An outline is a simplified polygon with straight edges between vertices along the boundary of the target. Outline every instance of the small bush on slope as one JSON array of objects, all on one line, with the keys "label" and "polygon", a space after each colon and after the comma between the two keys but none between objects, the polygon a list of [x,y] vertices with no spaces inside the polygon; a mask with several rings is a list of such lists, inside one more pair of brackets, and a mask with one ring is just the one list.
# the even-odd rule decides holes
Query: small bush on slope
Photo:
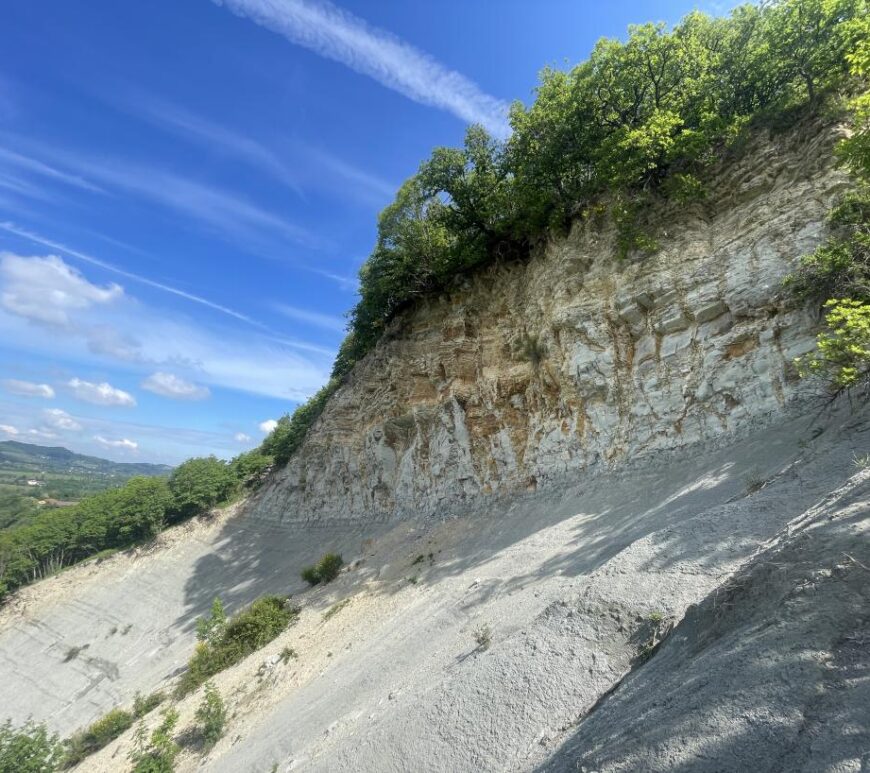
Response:
[{"label": "small bush on slope", "polygon": [[127,711],[120,709],[113,709],[96,721],[86,729],[74,734],[65,742],[66,748],[64,763],[65,767],[71,767],[110,743],[133,725],[134,715]]},{"label": "small bush on slope", "polygon": [[139,692],[135,694],[133,708],[133,715],[137,720],[149,713],[161,703],[165,698],[164,692],[158,690],[146,696],[142,696]]},{"label": "small bush on slope", "polygon": [[129,759],[133,764],[132,773],[173,773],[175,766],[175,760],[181,749],[172,736],[178,721],[178,711],[170,708],[163,711],[163,722],[148,736],[143,723],[138,727]]},{"label": "small bush on slope", "polygon": [[182,697],[205,682],[213,675],[233,665],[272,640],[298,615],[298,610],[288,605],[286,597],[266,596],[257,600],[230,619],[219,635],[213,639],[199,642],[177,689],[177,694]]},{"label": "small bush on slope", "polygon": [[16,729],[12,727],[11,721],[8,720],[0,726],[0,773],[50,773],[58,768],[63,756],[63,749],[56,735],[50,735],[44,725],[37,724],[29,721],[21,727]]},{"label": "small bush on slope", "polygon": [[322,584],[330,582],[337,577],[343,564],[343,560],[340,554],[327,553],[323,555],[316,565],[306,567],[301,571],[301,578],[311,585]]},{"label": "small bush on slope", "polygon": [[205,685],[204,696],[195,714],[198,725],[198,729],[203,741],[205,748],[211,748],[223,736],[227,719],[226,707],[216,687],[210,682]]},{"label": "small bush on slope", "polygon": [[200,641],[210,642],[220,638],[227,624],[227,616],[222,602],[219,597],[216,597],[212,604],[209,617],[205,618],[199,618],[196,625],[197,633],[197,639]]}]

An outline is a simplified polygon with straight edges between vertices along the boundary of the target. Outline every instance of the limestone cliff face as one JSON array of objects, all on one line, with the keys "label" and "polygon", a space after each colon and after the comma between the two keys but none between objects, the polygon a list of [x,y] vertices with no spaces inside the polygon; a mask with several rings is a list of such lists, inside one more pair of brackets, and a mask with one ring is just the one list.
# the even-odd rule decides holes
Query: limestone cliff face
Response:
[{"label": "limestone cliff face", "polygon": [[265,487],[249,508],[256,517],[296,520],[450,514],[489,494],[533,489],[590,467],[684,445],[739,429],[750,420],[780,410],[797,391],[792,360],[813,347],[815,320],[806,312],[787,309],[782,301],[781,278],[822,239],[826,211],[848,182],[833,166],[832,148],[838,131],[813,125],[787,135],[758,137],[740,158],[721,165],[702,204],[664,209],[658,216],[660,251],[652,257],[618,260],[611,231],[581,220],[566,238],[555,240],[527,263],[491,267],[452,292],[430,300],[404,316],[336,394],[295,459]]}]

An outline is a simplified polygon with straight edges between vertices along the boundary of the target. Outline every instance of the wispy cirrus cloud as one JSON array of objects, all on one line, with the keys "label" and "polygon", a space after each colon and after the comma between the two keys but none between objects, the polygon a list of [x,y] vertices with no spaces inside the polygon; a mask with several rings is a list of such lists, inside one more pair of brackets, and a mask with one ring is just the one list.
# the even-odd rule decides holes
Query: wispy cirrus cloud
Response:
[{"label": "wispy cirrus cloud", "polygon": [[432,57],[389,32],[372,26],[362,19],[330,3],[307,0],[212,0],[217,4],[281,35],[291,42],[344,65],[419,103],[446,110],[465,121],[482,124],[494,134],[503,138],[508,135],[507,104],[484,92],[472,81],[463,75],[444,66]]},{"label": "wispy cirrus cloud", "polygon": [[[210,182],[196,180],[155,165],[137,163],[114,157],[96,157],[78,149],[49,146],[19,135],[4,135],[5,141],[13,141],[54,164],[28,157],[29,161],[90,186],[95,190],[104,190],[135,196],[185,218],[195,222],[236,243],[261,244],[290,241],[307,248],[320,248],[324,241],[321,237],[244,197]],[[0,170],[5,153],[12,156],[21,156],[0,147]]]},{"label": "wispy cirrus cloud", "polygon": [[341,317],[319,313],[285,304],[277,303],[272,305],[276,311],[286,317],[296,320],[318,327],[338,332],[344,332],[347,327],[347,321]]},{"label": "wispy cirrus cloud", "polygon": [[321,148],[295,140],[284,143],[280,152],[249,136],[235,131],[182,107],[143,95],[138,95],[130,109],[153,123],[176,134],[202,143],[214,153],[237,159],[288,187],[305,199],[305,188],[327,188],[344,196],[381,203],[395,195],[396,185]]},{"label": "wispy cirrus cloud", "polygon": [[187,109],[152,98],[143,98],[136,99],[135,110],[158,125],[189,137],[204,141],[220,153],[238,158],[289,187],[301,196],[304,194],[295,174],[277,154],[261,143],[249,137],[233,131]]},{"label": "wispy cirrus cloud", "polygon": [[260,328],[264,326],[249,316],[200,296],[120,268],[111,263],[65,245],[7,221],[0,223],[0,229],[71,256],[138,283],[157,289],[211,309]]},{"label": "wispy cirrus cloud", "polygon": [[0,147],[0,166],[15,167],[36,175],[43,177],[91,192],[101,193],[105,192],[101,188],[83,177],[65,172],[39,160],[5,148]]}]

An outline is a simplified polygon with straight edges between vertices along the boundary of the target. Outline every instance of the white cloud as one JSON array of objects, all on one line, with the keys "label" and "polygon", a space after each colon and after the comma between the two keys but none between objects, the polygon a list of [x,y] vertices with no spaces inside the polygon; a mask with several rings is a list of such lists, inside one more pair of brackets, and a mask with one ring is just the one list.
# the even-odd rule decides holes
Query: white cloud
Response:
[{"label": "white cloud", "polygon": [[48,424],[55,428],[70,431],[78,431],[82,429],[82,425],[66,412],[60,409],[47,409],[43,411],[43,417]]},{"label": "white cloud", "polygon": [[112,386],[108,382],[95,383],[82,380],[78,378],[72,378],[67,384],[76,398],[83,401],[99,405],[108,406],[134,407],[136,403],[135,398],[127,392]]},{"label": "white cloud", "polygon": [[242,432],[239,432],[234,435],[234,440],[239,443],[246,444],[251,442],[252,438],[248,435]]},{"label": "white cloud", "polygon": [[276,428],[278,423],[277,420],[269,419],[262,422],[258,425],[262,433],[268,434]]},{"label": "white cloud", "polygon": [[30,429],[27,433],[29,437],[45,440],[55,440],[59,437],[56,433],[43,429]]},{"label": "white cloud", "polygon": [[210,397],[210,392],[208,388],[185,380],[171,373],[159,371],[154,373],[142,382],[141,387],[156,394],[172,399],[183,400],[201,400]]},{"label": "white cloud", "polygon": [[72,249],[62,244],[16,226],[9,222],[1,222],[0,228],[21,237],[67,254],[116,274],[153,288],[159,289],[170,294],[177,296],[220,312],[229,316],[262,328],[262,324],[239,312],[199,296],[121,269],[107,262],[94,257],[86,253]]},{"label": "white cloud", "polygon": [[21,396],[28,397],[37,397],[47,399],[52,399],[55,395],[53,388],[49,385],[13,379],[7,379],[2,382],[2,386],[7,392]]},{"label": "white cloud", "polygon": [[309,49],[324,57],[337,61],[420,103],[447,110],[467,122],[482,124],[499,137],[507,136],[509,129],[506,118],[507,104],[484,92],[473,82],[458,72],[449,70],[429,55],[415,48],[387,31],[376,28],[350,13],[329,3],[304,0],[213,0],[231,11],[281,35],[293,43]]},{"label": "white cloud", "polygon": [[0,424],[0,432],[12,436],[16,436],[20,434],[19,430],[15,427],[11,425],[5,424]]},{"label": "white cloud", "polygon": [[186,380],[203,385],[225,387],[262,395],[297,401],[306,399],[327,380],[334,349],[298,340],[288,340],[264,330],[229,328],[210,320],[208,325],[197,323],[184,316],[139,301],[120,288],[117,301],[66,310],[66,326],[53,325],[13,312],[3,306],[2,294],[10,289],[0,271],[0,344],[18,348],[26,340],[28,353],[86,363],[104,369],[106,363],[118,364],[144,378],[155,372],[180,373]]},{"label": "white cloud", "polygon": [[24,257],[5,253],[0,256],[0,279],[3,289],[0,299],[0,305],[8,311],[31,321],[61,327],[69,327],[71,313],[83,311],[95,305],[107,304],[117,300],[124,294],[122,288],[116,284],[100,287],[87,281],[81,274],[57,256],[39,257]]},{"label": "white cloud", "polygon": [[129,451],[136,451],[138,448],[138,443],[132,440],[126,438],[114,439],[109,439],[99,435],[94,435],[93,440],[101,446],[108,449],[117,449]]},{"label": "white cloud", "polygon": [[342,332],[346,330],[347,326],[347,321],[340,317],[318,313],[284,304],[274,304],[274,309],[284,316],[304,322],[314,326],[338,332]]}]

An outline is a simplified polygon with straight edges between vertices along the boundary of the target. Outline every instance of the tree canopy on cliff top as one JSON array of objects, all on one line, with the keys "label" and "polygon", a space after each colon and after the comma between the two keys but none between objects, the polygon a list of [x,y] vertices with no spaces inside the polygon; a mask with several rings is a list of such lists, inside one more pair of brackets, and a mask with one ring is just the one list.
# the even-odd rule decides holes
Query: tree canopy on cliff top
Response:
[{"label": "tree canopy on cliff top", "polygon": [[348,334],[337,355],[330,383],[292,416],[285,416],[264,446],[282,463],[293,455],[339,383],[378,341],[392,317],[421,298],[449,287],[456,278],[497,259],[521,259],[553,232],[565,232],[573,219],[600,201],[616,227],[618,245],[622,254],[654,250],[654,242],[636,223],[644,204],[655,196],[687,199],[703,196],[703,171],[757,119],[782,119],[843,93],[849,95],[863,91],[866,72],[850,69],[850,59],[866,42],[867,0],[776,0],[758,5],[743,4],[721,19],[693,11],[672,29],[651,23],[629,27],[627,40],[600,39],[588,59],[568,71],[544,69],[531,107],[515,102],[509,115],[513,134],[504,142],[491,137],[482,126],[470,126],[463,148],[437,148],[379,216],[376,246],[360,271],[360,299],[350,314]]}]

